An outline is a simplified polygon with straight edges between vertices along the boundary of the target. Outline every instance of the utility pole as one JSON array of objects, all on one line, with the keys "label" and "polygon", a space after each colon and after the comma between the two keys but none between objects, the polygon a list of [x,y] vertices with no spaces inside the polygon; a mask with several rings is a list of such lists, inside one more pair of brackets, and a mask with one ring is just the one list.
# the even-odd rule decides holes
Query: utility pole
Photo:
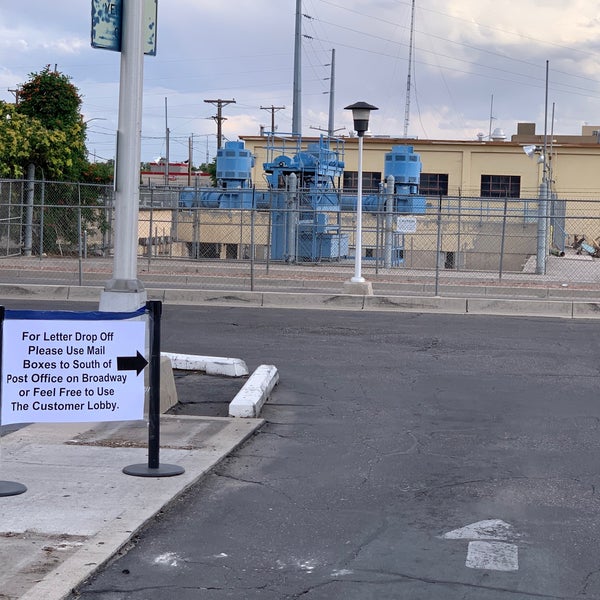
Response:
[{"label": "utility pole", "polygon": [[14,95],[15,99],[15,105],[17,105],[19,104],[21,88],[17,88],[15,89],[8,89],[8,91],[12,93]]},{"label": "utility pole", "polygon": [[330,138],[334,136],[335,132],[334,126],[335,94],[335,49],[331,49],[330,79],[329,104],[328,134]]},{"label": "utility pole", "polygon": [[301,114],[301,104],[302,94],[301,90],[302,52],[302,23],[301,0],[296,0],[295,34],[294,57],[293,92],[292,135],[300,137],[302,133]]},{"label": "utility pole", "polygon": [[217,149],[220,149],[222,146],[222,122],[227,118],[222,116],[222,108],[229,104],[236,103],[235,99],[229,100],[218,99],[214,100],[204,100],[205,103],[209,103],[215,105],[217,108],[217,115],[212,117],[217,123]]},{"label": "utility pole", "polygon": [[188,186],[191,186],[192,173],[193,161],[193,138],[194,134],[191,135],[188,141]]},{"label": "utility pole", "polygon": [[545,110],[544,131],[543,146],[542,150],[543,154],[543,168],[542,181],[540,186],[538,204],[538,228],[536,258],[536,274],[546,274],[546,259],[548,252],[547,240],[548,236],[548,224],[547,220],[548,216],[548,200],[550,196],[549,191],[548,164],[548,94],[549,72],[549,61],[546,59],[545,90]]},{"label": "utility pole", "polygon": [[408,71],[407,75],[406,92],[405,113],[403,137],[408,138],[408,133],[410,118],[411,81],[411,73],[413,66],[414,33],[415,0],[412,0],[411,9],[410,34],[409,45]]},{"label": "utility pole", "polygon": [[169,175],[170,153],[170,130],[168,126],[168,116],[167,99],[165,96],[165,130],[166,152],[166,156],[164,176],[164,185],[167,186],[169,185]]},{"label": "utility pole", "polygon": [[266,107],[260,106],[260,109],[270,111],[271,113],[271,133],[275,133],[275,112],[285,109],[285,106],[276,107],[276,106],[271,105],[270,107]]}]

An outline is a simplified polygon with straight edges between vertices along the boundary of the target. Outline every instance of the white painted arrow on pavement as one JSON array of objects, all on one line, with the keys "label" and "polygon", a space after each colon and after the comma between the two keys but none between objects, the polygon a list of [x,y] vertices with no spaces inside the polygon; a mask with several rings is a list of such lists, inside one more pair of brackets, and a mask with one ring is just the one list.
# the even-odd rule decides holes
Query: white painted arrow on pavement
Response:
[{"label": "white painted arrow on pavement", "polygon": [[518,571],[518,546],[506,541],[517,536],[511,525],[499,519],[491,519],[477,522],[448,532],[440,537],[444,539],[469,540],[466,562],[466,567],[474,569],[481,569],[501,571]]}]

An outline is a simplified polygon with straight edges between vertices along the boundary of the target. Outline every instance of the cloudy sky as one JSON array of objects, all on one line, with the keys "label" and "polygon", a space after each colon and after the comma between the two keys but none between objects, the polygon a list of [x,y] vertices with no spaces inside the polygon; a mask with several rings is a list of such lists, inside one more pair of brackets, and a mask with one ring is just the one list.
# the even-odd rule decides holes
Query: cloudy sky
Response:
[{"label": "cloudy sky", "polygon": [[[408,134],[423,139],[473,139],[499,126],[510,137],[519,121],[536,122],[540,134],[544,128],[546,60],[549,65],[549,120],[554,111],[554,133],[578,134],[583,124],[600,125],[600,21],[596,3],[585,0],[522,0],[513,3],[494,0],[416,0],[413,61]],[[286,107],[274,113],[279,132],[291,132],[295,17],[296,0],[159,0],[157,56],[144,58],[144,80],[142,160],[150,161],[165,153],[165,126],[170,128],[170,160],[186,160],[189,138],[193,139],[195,165],[214,156],[216,145],[216,108],[207,99],[236,100],[223,108],[225,138],[234,140],[241,135],[257,135],[262,124],[270,128],[271,112],[260,107]],[[352,119],[344,107],[362,99],[380,108],[371,117],[372,134],[401,136],[404,132],[411,9],[411,0],[302,0],[302,126],[304,135],[314,135],[328,126],[331,49],[336,49],[334,124],[340,135],[348,135]],[[49,64],[70,77],[83,95],[83,111],[89,127],[88,150],[100,160],[114,157],[114,133],[118,126],[119,54],[90,47],[91,0],[19,0],[0,4],[0,99],[14,101],[12,90]]]}]

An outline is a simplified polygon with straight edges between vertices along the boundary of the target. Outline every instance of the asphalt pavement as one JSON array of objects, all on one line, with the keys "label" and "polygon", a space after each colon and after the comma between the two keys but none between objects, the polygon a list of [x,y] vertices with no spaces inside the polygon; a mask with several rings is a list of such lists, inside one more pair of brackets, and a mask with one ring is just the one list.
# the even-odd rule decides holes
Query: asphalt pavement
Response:
[{"label": "asphalt pavement", "polygon": [[[0,598],[25,600],[63,598],[289,598],[408,599],[599,598],[600,580],[593,551],[599,525],[592,516],[597,509],[596,429],[600,416],[592,401],[599,371],[583,344],[598,312],[594,301],[488,299],[487,312],[521,317],[472,314],[460,304],[435,305],[436,299],[377,298],[370,299],[310,294],[304,300],[281,293],[248,308],[244,294],[213,294],[206,298],[166,299],[163,341],[168,350],[192,354],[210,348],[218,355],[239,355],[255,368],[264,361],[283,367],[283,381],[257,420],[226,417],[229,398],[239,390],[240,382],[188,373],[175,377],[181,402],[162,419],[162,461],[184,467],[184,475],[160,478],[130,477],[121,468],[146,460],[146,426],[142,423],[55,425],[33,424],[2,435],[0,479],[27,485],[26,493],[2,498]],[[37,306],[41,291],[14,298],[7,293],[5,305]]]}]

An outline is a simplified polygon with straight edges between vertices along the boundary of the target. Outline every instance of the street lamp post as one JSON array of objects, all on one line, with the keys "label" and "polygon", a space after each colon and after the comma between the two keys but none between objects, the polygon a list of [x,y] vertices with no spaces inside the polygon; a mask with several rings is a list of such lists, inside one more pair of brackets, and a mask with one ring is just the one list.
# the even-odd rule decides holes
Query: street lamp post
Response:
[{"label": "street lamp post", "polygon": [[354,127],[358,137],[358,159],[356,221],[355,244],[355,268],[354,275],[346,285],[347,290],[352,293],[372,294],[372,286],[362,276],[361,270],[362,262],[362,190],[363,168],[362,164],[363,160],[363,141],[364,133],[368,130],[370,111],[379,109],[378,108],[365,102],[357,102],[344,108],[347,110],[351,110],[353,115]]}]

